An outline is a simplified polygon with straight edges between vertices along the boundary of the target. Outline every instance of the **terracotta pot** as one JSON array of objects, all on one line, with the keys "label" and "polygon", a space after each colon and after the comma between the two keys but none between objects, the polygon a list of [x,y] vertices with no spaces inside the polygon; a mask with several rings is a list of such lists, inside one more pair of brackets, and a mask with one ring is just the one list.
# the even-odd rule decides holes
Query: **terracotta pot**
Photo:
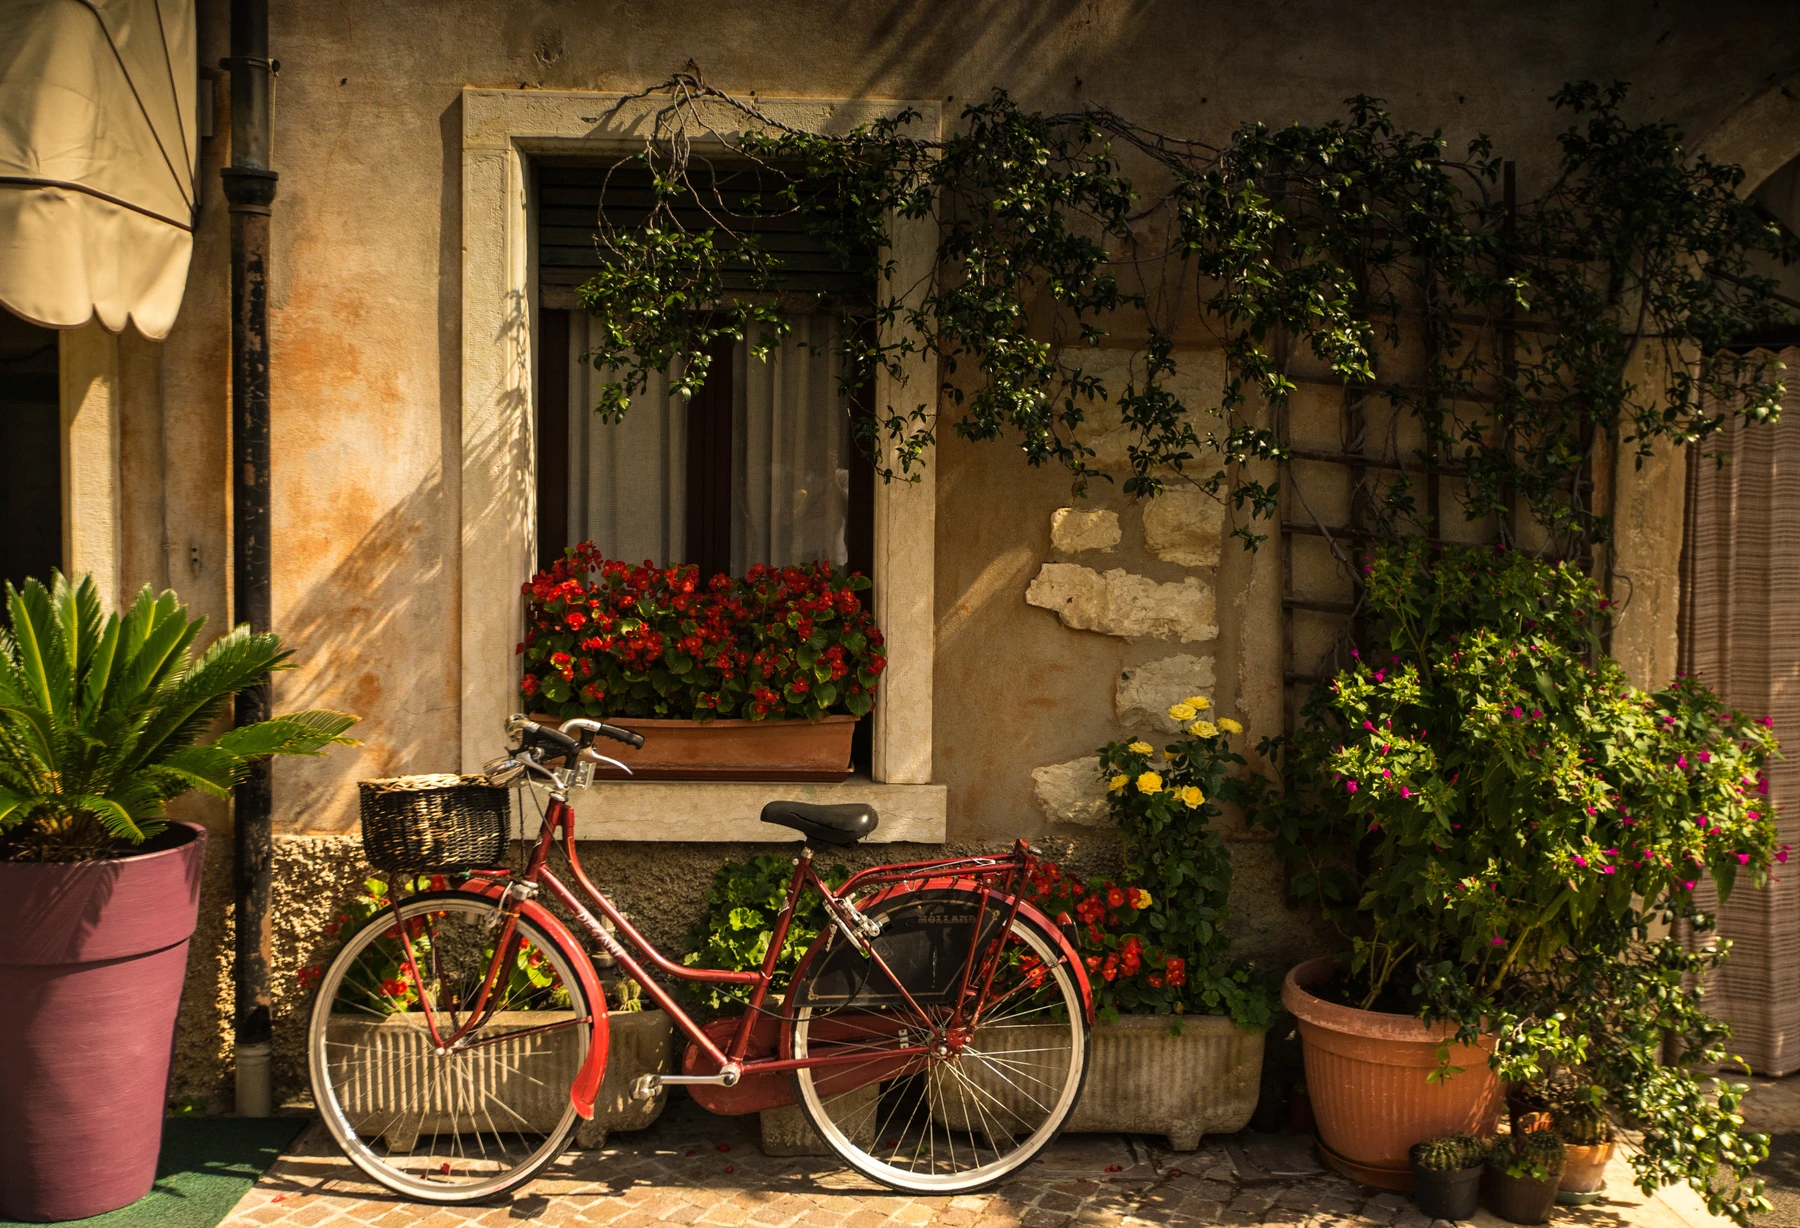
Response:
[{"label": "terracotta pot", "polygon": [[1451,1171],[1428,1170],[1414,1166],[1413,1198],[1421,1213],[1435,1220],[1459,1221],[1472,1219],[1478,1207],[1484,1164],[1478,1164],[1467,1169]]},{"label": "terracotta pot", "polygon": [[1615,1143],[1610,1141],[1599,1145],[1580,1145],[1565,1143],[1564,1151],[1565,1159],[1557,1200],[1567,1205],[1581,1205],[1598,1197],[1605,1187],[1605,1172],[1615,1152]]},{"label": "terracotta pot", "polygon": [[1513,1223],[1534,1225],[1546,1222],[1556,1201],[1558,1186],[1558,1177],[1542,1181],[1508,1176],[1503,1170],[1490,1166],[1484,1170],[1481,1185],[1482,1201],[1494,1214]]},{"label": "terracotta pot", "polygon": [[0,863],[0,996],[15,1022],[0,1069],[0,1216],[31,1221],[82,1219],[129,1204],[149,1191],[156,1173],[175,1023],[199,899],[205,830],[191,823],[176,823],[144,853],[112,860],[62,864]]},{"label": "terracotta pot", "polygon": [[[838,714],[814,722],[803,720],[720,720],[705,722],[625,717],[607,718],[607,722],[643,734],[646,744],[639,749],[603,739],[598,751],[631,766],[633,779],[841,781],[851,773],[851,740],[859,717]],[[607,779],[628,779],[622,771],[600,764],[595,775]],[[565,718],[535,715],[535,720],[557,726]]]},{"label": "terracotta pot", "polygon": [[1426,1076],[1439,1065],[1438,1044],[1454,1030],[1445,1024],[1430,1029],[1415,1017],[1360,1010],[1324,1001],[1307,990],[1332,976],[1333,959],[1326,957],[1305,962],[1289,972],[1282,990],[1282,1003],[1297,1019],[1302,1040],[1307,1086],[1317,1126],[1321,1157],[1331,1168],[1378,1188],[1406,1191],[1414,1185],[1407,1152],[1416,1143],[1456,1133],[1487,1137],[1495,1132],[1502,1105],[1502,1086],[1486,1063],[1491,1040],[1477,1046],[1451,1045],[1450,1060],[1462,1073],[1433,1084]]}]

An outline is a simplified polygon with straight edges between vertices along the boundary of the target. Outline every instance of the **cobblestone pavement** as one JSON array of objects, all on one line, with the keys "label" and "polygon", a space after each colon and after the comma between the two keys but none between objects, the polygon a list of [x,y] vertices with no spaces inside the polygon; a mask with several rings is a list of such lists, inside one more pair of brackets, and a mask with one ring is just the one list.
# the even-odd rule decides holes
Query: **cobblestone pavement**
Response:
[{"label": "cobblestone pavement", "polygon": [[[650,1130],[615,1136],[601,1151],[569,1152],[545,1176],[498,1204],[452,1209],[409,1203],[371,1183],[336,1151],[320,1124],[313,1124],[224,1221],[224,1228],[299,1228],[515,1226],[530,1224],[627,1228],[658,1223],[761,1228],[874,1228],[939,1224],[960,1228],[1105,1228],[1148,1225],[1306,1225],[1310,1228],[1434,1228],[1405,1196],[1374,1191],[1319,1168],[1304,1136],[1252,1134],[1207,1140],[1196,1153],[1171,1153],[1156,1138],[1089,1135],[1064,1137],[1015,1180],[985,1194],[956,1197],[900,1196],[835,1165],[830,1158],[765,1158],[757,1147],[756,1118],[717,1118],[682,1098]],[[1588,1228],[1711,1228],[1724,1222],[1624,1190],[1623,1197],[1557,1215],[1555,1223]],[[1483,1212],[1477,1224],[1501,1225]]]}]

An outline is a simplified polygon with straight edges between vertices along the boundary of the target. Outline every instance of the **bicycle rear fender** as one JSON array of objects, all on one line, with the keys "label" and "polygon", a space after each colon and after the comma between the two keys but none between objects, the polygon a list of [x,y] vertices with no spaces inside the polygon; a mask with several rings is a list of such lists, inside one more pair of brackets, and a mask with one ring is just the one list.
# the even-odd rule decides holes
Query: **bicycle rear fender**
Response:
[{"label": "bicycle rear fender", "polygon": [[[570,1099],[580,1117],[591,1120],[595,1112],[594,1104],[604,1077],[608,1055],[609,1033],[607,1010],[603,989],[584,948],[561,921],[533,900],[521,903],[520,912],[568,952],[573,969],[593,1013],[590,1050],[570,1089]],[[458,889],[499,901],[507,894],[504,885],[489,880],[470,879]]]},{"label": "bicycle rear fender", "polygon": [[[859,910],[866,912],[881,904],[903,898],[911,893],[950,889],[986,894],[989,898],[988,909],[1002,914],[1012,906],[1013,896],[996,888],[983,886],[973,878],[944,876],[888,886],[858,903]],[[1062,930],[1031,904],[1020,901],[1019,915],[1039,928],[1040,932],[1052,939],[1074,975],[1081,997],[1085,1023],[1091,1028],[1095,1018],[1095,1002],[1085,966]],[[797,966],[792,983],[799,984],[813,961],[819,957],[835,930],[828,926],[818,937]],[[784,1059],[791,1057],[791,1028],[783,1028],[781,1039]],[[799,995],[789,992],[783,1011],[790,1020],[799,1000]]]}]

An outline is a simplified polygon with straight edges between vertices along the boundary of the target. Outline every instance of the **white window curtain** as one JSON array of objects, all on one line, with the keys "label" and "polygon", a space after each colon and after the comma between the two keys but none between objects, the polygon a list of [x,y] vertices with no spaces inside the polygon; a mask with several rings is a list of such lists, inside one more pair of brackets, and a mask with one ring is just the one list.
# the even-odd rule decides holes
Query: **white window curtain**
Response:
[{"label": "white window curtain", "polygon": [[756,360],[742,343],[733,352],[733,428],[732,569],[739,576],[757,562],[784,566],[827,559],[840,567],[847,562],[846,522],[851,445],[848,417],[838,387],[843,364],[834,344],[838,329],[833,316],[799,316],[792,331],[765,361]]},{"label": "white window curtain", "polygon": [[685,543],[686,475],[686,401],[669,395],[667,375],[654,375],[644,393],[635,397],[622,422],[606,423],[593,410],[606,375],[582,360],[589,347],[590,316],[581,311],[571,312],[569,447],[570,465],[569,542],[592,540],[606,556],[636,564],[647,560],[662,568],[682,561]]},{"label": "white window curtain", "polygon": [[[837,323],[832,316],[802,316],[765,362],[752,357],[744,343],[734,348],[729,375],[732,385],[731,569],[738,576],[758,562],[781,566],[827,560],[838,566],[847,564],[847,509],[853,443],[839,383],[842,361],[836,350]],[[664,566],[685,561],[687,438],[687,402],[669,395],[667,376],[654,377],[620,423],[604,423],[592,412],[604,375],[582,360],[594,322],[583,312],[571,313],[569,541],[592,540],[609,557]]]}]

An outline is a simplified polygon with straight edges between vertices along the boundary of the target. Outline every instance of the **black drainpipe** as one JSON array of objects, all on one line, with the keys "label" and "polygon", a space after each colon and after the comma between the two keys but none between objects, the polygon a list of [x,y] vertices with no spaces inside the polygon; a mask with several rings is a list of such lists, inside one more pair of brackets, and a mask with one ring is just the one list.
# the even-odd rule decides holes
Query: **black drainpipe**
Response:
[{"label": "black drainpipe", "polygon": [[[264,633],[271,628],[268,280],[271,211],[278,175],[269,168],[271,75],[276,66],[269,60],[267,0],[232,0],[230,8],[230,57],[221,62],[231,76],[231,164],[221,171],[230,211],[232,327],[232,402],[234,622]],[[270,1077],[272,790],[267,760],[258,763],[234,795],[236,1112],[241,1116],[269,1116],[273,1109]],[[235,699],[234,720],[239,727],[269,718],[271,701],[266,677],[261,685],[241,692]]]}]

